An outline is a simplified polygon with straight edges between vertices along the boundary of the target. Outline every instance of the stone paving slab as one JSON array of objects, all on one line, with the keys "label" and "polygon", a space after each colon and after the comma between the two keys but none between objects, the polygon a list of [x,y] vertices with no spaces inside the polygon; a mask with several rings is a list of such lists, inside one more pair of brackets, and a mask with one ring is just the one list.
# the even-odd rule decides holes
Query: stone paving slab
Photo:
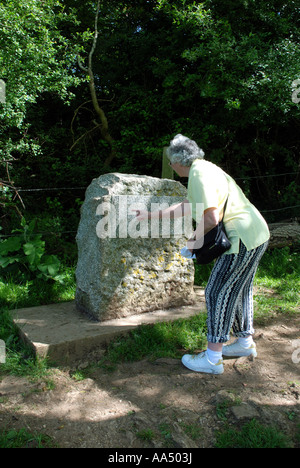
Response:
[{"label": "stone paving slab", "polygon": [[48,358],[57,364],[66,365],[81,360],[89,353],[105,346],[110,340],[143,324],[150,324],[158,322],[174,320],[181,318],[187,318],[197,314],[205,309],[204,292],[201,288],[195,288],[197,299],[195,305],[162,310],[116,319],[100,322],[91,321],[79,313],[75,306],[75,301],[14,310],[13,319],[23,339],[32,346],[37,355]]}]

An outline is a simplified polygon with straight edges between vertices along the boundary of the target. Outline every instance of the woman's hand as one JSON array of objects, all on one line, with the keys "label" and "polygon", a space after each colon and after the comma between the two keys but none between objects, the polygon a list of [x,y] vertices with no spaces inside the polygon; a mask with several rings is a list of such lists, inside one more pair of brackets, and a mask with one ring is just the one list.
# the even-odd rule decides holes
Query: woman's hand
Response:
[{"label": "woman's hand", "polygon": [[191,253],[193,253],[193,251],[195,247],[196,242],[194,237],[192,237],[192,238],[188,240],[186,246]]},{"label": "woman's hand", "polygon": [[202,248],[204,239],[204,237],[200,237],[199,239],[196,239],[194,235],[193,237],[188,240],[186,245],[189,250],[193,253],[194,250]]},{"label": "woman's hand", "polygon": [[218,225],[219,219],[219,212],[217,208],[212,207],[204,211],[204,213],[192,237],[187,241],[187,247],[192,253],[194,249],[200,249],[203,245],[204,239],[204,235],[216,226]]}]

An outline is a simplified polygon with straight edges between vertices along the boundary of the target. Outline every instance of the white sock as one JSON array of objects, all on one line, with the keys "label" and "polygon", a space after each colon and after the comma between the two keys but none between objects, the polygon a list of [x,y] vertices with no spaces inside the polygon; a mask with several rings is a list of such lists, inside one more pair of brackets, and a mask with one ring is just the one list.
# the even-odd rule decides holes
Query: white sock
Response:
[{"label": "white sock", "polygon": [[219,352],[208,349],[207,349],[206,353],[209,361],[214,364],[217,364],[222,357],[222,351]]},{"label": "white sock", "polygon": [[253,340],[252,335],[248,335],[248,336],[243,338],[241,337],[238,338],[238,342],[241,346],[245,348],[249,348],[253,343]]}]

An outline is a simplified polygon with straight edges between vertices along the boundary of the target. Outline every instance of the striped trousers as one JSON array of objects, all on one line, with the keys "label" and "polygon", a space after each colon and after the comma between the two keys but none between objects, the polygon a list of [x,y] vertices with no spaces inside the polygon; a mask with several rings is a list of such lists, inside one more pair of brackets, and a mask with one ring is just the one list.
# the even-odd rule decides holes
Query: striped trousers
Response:
[{"label": "striped trousers", "polygon": [[253,283],[255,274],[259,263],[268,245],[267,242],[252,250],[248,251],[243,243],[240,241],[240,249],[238,254],[222,255],[216,262],[211,273],[205,292],[207,311],[208,341],[214,343],[226,343],[230,338],[230,331],[233,330],[233,334],[238,337],[244,337],[254,334],[253,321]]}]

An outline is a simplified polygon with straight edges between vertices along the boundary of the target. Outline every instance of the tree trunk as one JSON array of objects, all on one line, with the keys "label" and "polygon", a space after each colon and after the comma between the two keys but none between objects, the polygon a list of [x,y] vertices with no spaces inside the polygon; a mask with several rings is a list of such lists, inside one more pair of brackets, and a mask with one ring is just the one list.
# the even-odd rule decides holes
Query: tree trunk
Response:
[{"label": "tree trunk", "polygon": [[296,220],[292,222],[286,222],[270,224],[269,227],[271,237],[270,238],[269,248],[274,248],[288,246],[293,246],[300,242],[300,225]]},{"label": "tree trunk", "polygon": [[174,172],[172,168],[169,164],[169,160],[166,153],[167,147],[165,147],[163,148],[162,165],[162,174],[161,178],[164,179],[164,178],[174,180]]},{"label": "tree trunk", "polygon": [[[110,135],[108,123],[105,113],[101,107],[98,100],[97,95],[94,76],[93,69],[93,55],[95,51],[99,35],[98,30],[98,22],[100,10],[100,0],[98,0],[95,19],[95,30],[93,44],[91,50],[89,54],[88,63],[88,68],[84,67],[79,56],[78,57],[78,64],[81,69],[82,70],[89,75],[89,85],[93,106],[99,118],[101,123],[99,124],[95,121],[95,126],[93,130],[100,128],[102,138],[109,144],[111,150],[109,155],[104,162],[104,166],[109,166],[112,161],[116,155],[116,151],[114,147],[114,141],[111,135]],[[72,149],[82,137],[81,137],[72,145]],[[83,137],[88,133],[91,132],[87,132]]]}]

